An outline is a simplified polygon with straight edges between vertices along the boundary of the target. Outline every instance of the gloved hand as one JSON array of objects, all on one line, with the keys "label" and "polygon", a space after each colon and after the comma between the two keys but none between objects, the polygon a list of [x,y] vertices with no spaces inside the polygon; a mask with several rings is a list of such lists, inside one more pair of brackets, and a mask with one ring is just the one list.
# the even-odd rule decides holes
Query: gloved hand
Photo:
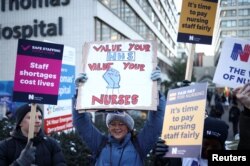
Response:
[{"label": "gloved hand", "polygon": [[32,146],[33,142],[34,141],[30,140],[22,151],[18,159],[16,160],[19,165],[22,166],[29,166],[35,161],[35,157],[36,147]]},{"label": "gloved hand", "polygon": [[120,74],[118,70],[111,68],[107,70],[103,76],[104,80],[106,81],[108,85],[107,86],[108,89],[111,89],[120,88],[120,84],[119,86],[120,80]]},{"label": "gloved hand", "polygon": [[157,66],[155,70],[152,71],[151,76],[151,80],[153,81],[157,81],[157,86],[158,90],[160,90],[161,80],[161,70],[159,66]]},{"label": "gloved hand", "polygon": [[247,108],[250,109],[250,83],[245,84],[243,87],[242,87],[234,89],[233,92],[236,96],[239,102]]},{"label": "gloved hand", "polygon": [[159,157],[163,157],[169,150],[169,146],[165,144],[165,140],[164,140],[160,138],[159,138],[156,144],[155,153],[156,156]]},{"label": "gloved hand", "polygon": [[86,73],[80,73],[76,79],[75,80],[75,86],[77,87],[81,86],[79,85],[87,81],[88,78]]}]

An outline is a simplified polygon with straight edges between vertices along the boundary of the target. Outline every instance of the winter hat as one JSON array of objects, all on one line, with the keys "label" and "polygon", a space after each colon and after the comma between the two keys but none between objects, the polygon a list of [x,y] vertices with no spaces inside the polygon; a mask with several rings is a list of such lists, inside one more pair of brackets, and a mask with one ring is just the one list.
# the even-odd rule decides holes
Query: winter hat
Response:
[{"label": "winter hat", "polygon": [[228,135],[228,130],[229,126],[223,121],[215,118],[209,117],[208,116],[205,120],[203,136],[205,138],[214,138],[218,139],[222,146],[224,147],[224,145]]},{"label": "winter hat", "polygon": [[108,113],[106,117],[106,122],[107,128],[108,126],[111,122],[115,120],[120,121],[126,124],[126,126],[130,129],[128,130],[132,130],[134,127],[134,121],[132,117],[127,113],[123,111],[124,112],[120,112]]},{"label": "winter hat", "polygon": [[[31,105],[29,104],[25,104],[21,106],[16,110],[15,116],[16,114],[16,127],[18,127],[21,122],[26,114],[31,111]],[[43,116],[43,112],[41,108],[37,105],[36,109],[38,109],[35,111],[40,111]]]}]

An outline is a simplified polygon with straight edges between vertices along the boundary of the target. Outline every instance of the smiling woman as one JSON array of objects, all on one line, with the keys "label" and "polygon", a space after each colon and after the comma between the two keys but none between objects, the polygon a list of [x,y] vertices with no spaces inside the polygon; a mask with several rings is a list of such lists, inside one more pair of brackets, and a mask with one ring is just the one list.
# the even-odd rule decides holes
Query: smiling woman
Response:
[{"label": "smiling woman", "polygon": [[115,113],[111,113],[107,114],[106,120],[106,124],[108,128],[111,127],[119,126],[120,127],[125,126],[129,129],[127,130],[132,130],[134,127],[134,121],[133,119],[128,113],[124,112],[119,112]]},{"label": "smiling woman", "polygon": [[109,113],[106,118],[106,122],[108,129],[109,133],[117,140],[122,141],[129,132],[130,131],[134,128],[134,121],[132,117],[128,114],[125,112],[118,112],[116,113]]},{"label": "smiling woman", "polygon": [[[134,119],[130,116],[126,110],[126,103],[131,102],[137,102],[137,95],[117,95],[113,94],[109,96],[106,95],[106,100],[114,100],[114,105],[124,103],[124,109],[119,110],[119,111],[114,108],[110,107],[106,117],[106,125],[108,128],[108,135],[104,135],[100,130],[96,128],[91,119],[90,113],[80,110],[81,114],[77,110],[73,110],[73,124],[76,128],[76,130],[81,138],[87,145],[93,154],[93,165],[111,165],[115,166],[130,165],[143,166],[144,159],[148,156],[147,155],[154,146],[157,141],[162,129],[163,118],[166,104],[165,96],[159,93],[158,98],[159,96],[158,102],[157,111],[148,111],[148,118],[145,123],[143,129],[139,132],[135,134],[133,131],[134,129]],[[88,80],[87,73],[82,73],[75,81],[76,87],[79,87]],[[161,73],[158,67],[152,72],[150,77],[151,81],[156,81],[160,79]],[[157,88],[154,89],[157,91]]]}]

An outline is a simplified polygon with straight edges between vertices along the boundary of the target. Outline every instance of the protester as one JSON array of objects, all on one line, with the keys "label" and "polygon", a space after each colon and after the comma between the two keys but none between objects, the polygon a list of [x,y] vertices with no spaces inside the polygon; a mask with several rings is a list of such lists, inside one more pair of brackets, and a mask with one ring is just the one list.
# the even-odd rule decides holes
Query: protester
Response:
[{"label": "protester", "polygon": [[[134,120],[127,112],[123,111],[119,111],[107,114],[106,119],[106,125],[107,125],[109,134],[107,136],[103,134],[95,127],[90,118],[87,112],[82,113],[78,113],[78,111],[73,111],[73,123],[80,136],[90,149],[95,157],[96,161],[95,165],[110,165],[117,166],[130,165],[143,166],[143,161],[147,155],[153,147],[161,133],[165,108],[165,97],[161,94],[159,94],[159,104],[156,111],[149,111],[148,118],[142,130],[134,137],[131,131],[132,131],[134,127]],[[151,75],[151,79],[155,81],[160,79],[160,70],[154,70]],[[76,82],[77,87],[81,82],[85,82],[87,79],[86,73],[77,78]]]},{"label": "protester", "polygon": [[[155,146],[157,147],[158,146],[155,153],[157,156],[156,162],[163,161],[164,165],[164,166],[207,166],[208,164],[208,154],[209,150],[225,150],[225,142],[227,138],[228,134],[228,130],[229,126],[223,121],[212,117],[206,117],[205,120],[204,124],[203,137],[202,147],[201,156],[197,158],[170,158],[163,160],[162,158],[165,150],[165,153],[169,152],[168,151],[168,146],[164,146],[159,144],[162,143],[158,141],[159,145]],[[162,163],[156,163],[159,165],[163,165]]]},{"label": "protester", "polygon": [[207,103],[210,108],[211,104],[212,96],[213,95],[211,91],[209,90],[207,90]]},{"label": "protester", "polygon": [[7,166],[11,165],[16,166],[29,166],[33,165],[42,166],[64,166],[66,165],[64,157],[62,153],[61,149],[56,141],[52,138],[46,136],[41,128],[42,126],[43,113],[40,107],[38,105],[36,110],[34,132],[34,137],[28,141],[29,127],[30,116],[31,106],[28,104],[24,104],[16,110],[16,125],[10,137],[0,142],[0,166]]},{"label": "protester", "polygon": [[221,101],[224,105],[227,101],[227,99],[224,93],[223,93],[221,97]]},{"label": "protester", "polygon": [[223,106],[221,102],[218,102],[214,105],[216,106],[212,106],[210,112],[209,116],[212,117],[219,119],[221,119],[223,114],[224,114],[224,110]]},{"label": "protester", "polygon": [[250,132],[249,128],[250,122],[250,83],[248,83],[243,86],[244,87],[239,87],[235,89],[234,90],[233,92],[236,96],[238,101],[244,106],[244,110],[242,111],[240,115],[239,126],[240,142],[239,140],[238,150],[250,150]]},{"label": "protester", "polygon": [[202,147],[201,156],[197,158],[182,158],[182,166],[195,166],[193,165],[202,166],[208,166],[208,159],[209,155],[208,154],[210,150],[225,150],[225,142],[227,138],[228,134],[228,130],[229,126],[223,121],[212,117],[208,117],[206,118],[205,118],[203,134],[203,138]]},{"label": "protester", "polygon": [[214,93],[215,97],[215,104],[218,102],[222,102],[221,95],[218,89],[215,89],[215,95]]},{"label": "protester", "polygon": [[232,103],[232,105],[230,109],[229,110],[229,122],[231,122],[233,126],[233,131],[234,137],[237,133],[238,135],[238,127],[240,112],[240,108],[238,106],[237,100],[236,96],[233,96]]}]

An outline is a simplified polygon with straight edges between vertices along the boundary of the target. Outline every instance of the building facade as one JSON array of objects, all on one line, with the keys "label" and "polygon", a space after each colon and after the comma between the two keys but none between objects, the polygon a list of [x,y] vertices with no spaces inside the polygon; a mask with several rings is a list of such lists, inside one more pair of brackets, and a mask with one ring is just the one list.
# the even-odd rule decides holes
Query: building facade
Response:
[{"label": "building facade", "polygon": [[157,55],[162,72],[163,81],[168,79],[167,70],[172,66],[171,57],[177,56],[177,11],[173,0],[83,0],[60,0],[56,1],[52,0],[1,0],[0,6],[0,80],[13,80],[14,76],[16,59],[17,46],[18,38],[42,41],[49,41],[69,46],[76,49],[76,73],[81,72],[82,60],[82,47],[85,42],[112,40],[124,40],[128,39],[137,40],[156,40],[158,47]]},{"label": "building facade", "polygon": [[202,52],[199,52],[195,54],[194,59],[194,69],[193,67],[194,77],[195,77],[197,82],[207,82],[208,84],[208,88],[215,88],[215,84],[212,81],[214,76],[215,70],[216,69],[214,65],[214,56],[209,56]]},{"label": "building facade", "polygon": [[223,42],[224,37],[231,37],[245,39],[249,40],[250,38],[250,0],[221,0],[218,12],[218,18],[216,31],[215,46],[215,64],[217,64],[219,59]]}]

